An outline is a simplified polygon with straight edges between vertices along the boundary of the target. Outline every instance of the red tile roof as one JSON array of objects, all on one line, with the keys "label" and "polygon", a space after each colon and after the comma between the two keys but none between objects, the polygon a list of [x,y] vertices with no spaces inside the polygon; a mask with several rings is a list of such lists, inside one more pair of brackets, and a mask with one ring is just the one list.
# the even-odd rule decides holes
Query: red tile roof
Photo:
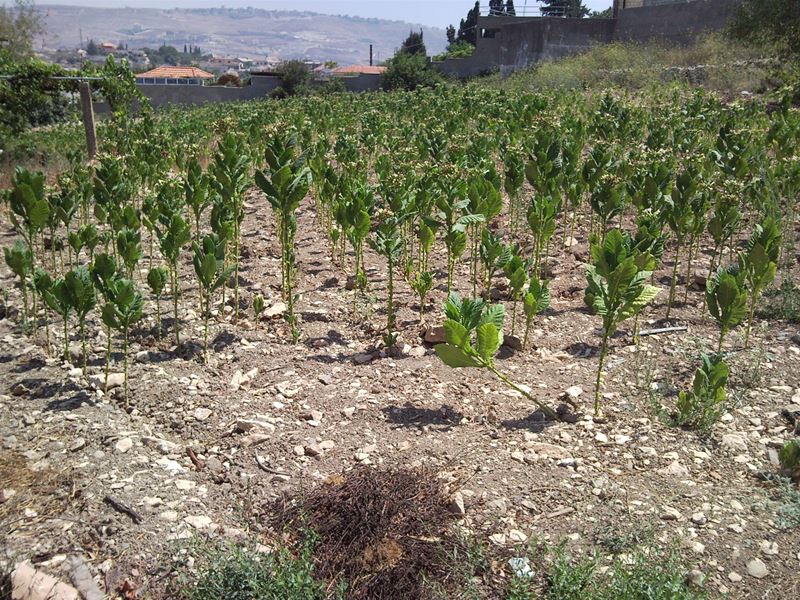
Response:
[{"label": "red tile roof", "polygon": [[331,71],[335,74],[342,74],[346,75],[353,74],[381,74],[386,71],[386,67],[382,66],[356,65],[349,66],[339,67]]},{"label": "red tile roof", "polygon": [[205,79],[214,78],[213,74],[195,67],[171,66],[160,66],[146,72],[137,74],[135,78],[196,78]]}]

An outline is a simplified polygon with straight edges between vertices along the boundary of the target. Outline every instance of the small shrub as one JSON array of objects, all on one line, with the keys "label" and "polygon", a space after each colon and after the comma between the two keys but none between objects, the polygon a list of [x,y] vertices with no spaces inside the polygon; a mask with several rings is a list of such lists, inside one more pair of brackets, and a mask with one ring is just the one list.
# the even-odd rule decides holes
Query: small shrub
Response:
[{"label": "small shrub", "polygon": [[720,354],[712,355],[703,354],[701,358],[702,364],[695,373],[692,389],[680,392],[677,403],[677,411],[673,420],[675,425],[706,431],[726,412],[726,386],[729,374],[729,368]]},{"label": "small shrub", "polygon": [[[689,586],[686,579],[687,568],[676,548],[665,550],[648,545],[630,551],[624,559],[615,560],[604,573],[600,572],[601,561],[596,557],[577,559],[568,555],[565,545],[554,548],[542,547],[531,548],[536,560],[531,556],[531,563],[538,565],[547,564],[542,582],[532,578],[514,577],[506,590],[505,600],[527,600],[531,598],[545,598],[549,600],[664,600],[702,600],[708,597],[707,592]],[[535,594],[540,585],[545,588],[544,593]]]},{"label": "small shrub", "polygon": [[756,310],[756,316],[762,319],[773,320],[783,320],[793,324],[800,323],[800,289],[790,279],[785,279],[779,287],[766,290],[763,295],[763,303],[761,307]]},{"label": "small shrub", "polygon": [[288,600],[310,600],[325,598],[324,586],[314,578],[310,544],[304,546],[297,557],[284,547],[269,553],[258,552],[254,545],[217,544],[199,548],[199,567],[195,579],[184,588],[184,596],[189,600]]},{"label": "small shrub", "polygon": [[270,99],[284,99],[288,97],[286,90],[281,86],[279,86],[270,91],[268,95]]},{"label": "small shrub", "polygon": [[783,445],[780,451],[779,456],[780,465],[784,472],[796,481],[800,481],[800,439],[793,439]]}]

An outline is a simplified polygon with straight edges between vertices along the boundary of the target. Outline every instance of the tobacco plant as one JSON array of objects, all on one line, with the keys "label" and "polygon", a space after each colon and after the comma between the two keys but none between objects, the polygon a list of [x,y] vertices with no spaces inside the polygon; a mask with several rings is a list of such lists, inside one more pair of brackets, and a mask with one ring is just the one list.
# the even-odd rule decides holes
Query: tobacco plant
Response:
[{"label": "tobacco plant", "polygon": [[234,246],[233,250],[234,270],[234,321],[238,321],[239,305],[239,281],[241,230],[241,226],[244,216],[244,194],[249,182],[249,173],[251,161],[246,151],[243,141],[232,133],[228,133],[218,143],[217,152],[209,169],[212,184],[222,203],[228,207],[232,214],[231,223],[233,227],[232,236]]},{"label": "tobacco plant", "polygon": [[295,244],[294,238],[297,224],[295,215],[300,203],[307,193],[311,182],[311,170],[307,167],[305,154],[297,156],[297,136],[274,135],[265,148],[266,171],[256,171],[255,180],[275,212],[278,221],[282,258],[282,291],[287,303],[286,317],[292,331],[293,338],[297,342],[299,331],[294,311],[295,296],[294,291],[294,279],[296,271]]},{"label": "tobacco plant", "polygon": [[394,220],[388,219],[380,224],[375,232],[374,237],[370,239],[370,247],[387,260],[387,331],[390,336],[394,333],[395,325],[394,294],[394,272],[396,261],[400,258],[402,247],[402,242]]},{"label": "tobacco plant", "polygon": [[440,359],[448,366],[454,368],[485,368],[507,385],[518,392],[537,406],[551,419],[555,420],[559,417],[552,409],[535,398],[527,391],[513,382],[497,368],[494,358],[503,343],[503,324],[505,312],[502,305],[487,305],[483,299],[461,299],[458,294],[452,293],[445,305],[446,320],[444,326],[446,343],[436,345],[435,350]]},{"label": "tobacco plant", "polygon": [[11,248],[4,247],[4,256],[6,264],[19,279],[23,298],[23,308],[22,319],[23,327],[27,327],[28,321],[28,279],[29,275],[33,269],[33,257],[29,247],[20,240],[17,240]]},{"label": "tobacco plant", "polygon": [[102,320],[107,327],[121,332],[123,336],[123,362],[124,394],[125,402],[128,402],[128,351],[130,326],[142,318],[144,301],[143,296],[136,289],[132,280],[125,278],[116,278],[111,281],[106,303],[102,310]]},{"label": "tobacco plant", "polygon": [[225,252],[224,243],[214,234],[207,234],[202,239],[202,245],[193,242],[193,261],[194,269],[203,292],[202,296],[204,320],[204,362],[208,363],[208,323],[211,312],[211,305],[214,291],[220,288],[236,267],[232,266],[225,267],[224,256]]},{"label": "tobacco plant", "polygon": [[595,417],[603,417],[600,404],[603,370],[608,351],[608,344],[611,337],[623,321],[637,314],[657,296],[658,289],[646,283],[655,265],[655,261],[651,255],[636,250],[630,237],[615,228],[608,233],[604,242],[593,245],[591,249],[592,263],[587,270],[587,295],[591,300],[592,307],[595,313],[601,316],[603,333],[595,388],[594,405]]},{"label": "tobacco plant", "polygon": [[148,286],[155,297],[156,312],[157,318],[157,333],[158,339],[161,339],[162,330],[161,315],[161,299],[167,283],[169,279],[169,270],[162,266],[152,267],[148,272],[147,279]]},{"label": "tobacco plant", "polygon": [[729,373],[729,368],[721,354],[701,354],[701,366],[696,370],[691,390],[679,392],[676,406],[677,410],[674,420],[676,425],[707,431],[722,415],[726,409],[726,389]]},{"label": "tobacco plant", "polygon": [[258,329],[260,319],[263,312],[265,308],[265,301],[262,295],[259,294],[253,297],[253,309],[254,317],[255,329]]},{"label": "tobacco plant", "polygon": [[171,292],[173,303],[174,326],[176,345],[180,346],[180,324],[178,312],[178,305],[180,292],[178,284],[178,260],[182,249],[191,239],[190,227],[180,214],[162,215],[162,227],[159,231],[159,243],[161,252],[169,266],[171,278]]},{"label": "tobacco plant", "polygon": [[86,345],[86,329],[85,325],[88,314],[96,305],[96,298],[95,289],[88,269],[81,266],[66,273],[63,281],[67,302],[75,312],[78,319],[83,361],[82,368],[84,376],[86,376],[88,355]]},{"label": "tobacco plant", "polygon": [[421,324],[424,320],[424,311],[427,294],[429,293],[433,286],[433,277],[430,271],[421,271],[416,274],[415,278],[411,283],[411,287],[416,293],[419,299],[419,321]]},{"label": "tobacco plant", "polygon": [[720,334],[718,339],[717,352],[721,352],[724,339],[728,332],[743,321],[747,313],[747,293],[741,272],[735,267],[727,268],[720,266],[715,274],[708,280],[706,294],[706,301],[710,313],[720,327]]},{"label": "tobacco plant", "polygon": [[750,334],[756,302],[760,297],[764,289],[774,280],[777,270],[782,241],[781,227],[773,217],[766,217],[762,223],[756,225],[755,230],[748,241],[746,251],[739,253],[739,268],[749,288],[749,300],[748,321],[746,329],[744,346],[748,348]]},{"label": "tobacco plant", "polygon": [[527,348],[530,329],[535,316],[547,309],[550,305],[550,294],[547,280],[540,280],[535,276],[531,276],[529,283],[528,290],[523,297],[523,308],[526,320],[526,326],[523,341],[523,348]]}]

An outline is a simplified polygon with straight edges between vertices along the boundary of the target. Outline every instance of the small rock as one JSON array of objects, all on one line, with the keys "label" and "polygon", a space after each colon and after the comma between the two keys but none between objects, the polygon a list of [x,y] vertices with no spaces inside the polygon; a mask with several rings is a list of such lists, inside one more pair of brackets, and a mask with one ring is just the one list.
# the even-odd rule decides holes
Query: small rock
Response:
[{"label": "small rock", "polygon": [[777,544],[773,541],[763,540],[759,545],[760,551],[764,554],[770,556],[777,556],[779,553]]},{"label": "small rock", "polygon": [[460,491],[454,493],[448,506],[449,511],[454,514],[461,516],[465,515],[465,508],[463,496]]},{"label": "small rock", "polygon": [[668,475],[678,477],[685,477],[689,475],[689,469],[677,460],[675,460],[663,469],[658,470],[660,474]]},{"label": "small rock", "polygon": [[691,519],[692,522],[697,525],[703,525],[707,523],[707,518],[704,513],[700,512],[692,514]]},{"label": "small rock", "polygon": [[348,419],[352,418],[357,408],[353,407],[346,407],[341,411],[344,417]]},{"label": "small rock", "polygon": [[133,440],[129,437],[124,437],[116,442],[115,447],[116,452],[122,454],[126,453],[132,448],[133,444]]},{"label": "small rock", "polygon": [[89,375],[89,381],[92,386],[105,392],[111,391],[111,389],[122,387],[124,384],[124,373],[110,373],[106,385],[105,374]]},{"label": "small rock", "polygon": [[368,364],[374,360],[373,354],[367,353],[359,353],[354,356],[353,359],[354,364],[359,365],[364,365]]},{"label": "small rock", "polygon": [[186,523],[199,530],[207,528],[213,523],[210,517],[203,515],[197,516],[188,516],[183,519]]},{"label": "small rock", "polygon": [[741,575],[736,572],[733,571],[728,574],[728,578],[731,582],[736,583],[741,582],[743,578]]},{"label": "small rock", "polygon": [[704,583],[706,578],[705,574],[701,571],[697,569],[692,569],[687,576],[687,582],[691,585],[698,588],[702,587]]},{"label": "small rock", "polygon": [[570,387],[565,391],[566,395],[571,398],[576,399],[583,394],[584,390],[579,386],[575,385]]},{"label": "small rock", "polygon": [[747,562],[747,571],[749,575],[757,579],[761,579],[767,576],[769,572],[765,564],[760,558],[754,558]]},{"label": "small rock", "polygon": [[426,355],[427,351],[423,346],[418,346],[416,347],[412,347],[408,354],[411,357],[417,358],[421,358]]},{"label": "small rock", "polygon": [[73,440],[68,447],[69,452],[76,452],[82,449],[86,446],[86,441],[83,437],[78,437]]},{"label": "small rock", "polygon": [[443,326],[430,326],[425,329],[423,336],[424,341],[430,344],[434,344],[443,343],[446,341],[445,336],[445,331]]},{"label": "small rock", "polygon": [[283,315],[288,309],[287,305],[282,302],[278,302],[272,306],[264,311],[265,318],[271,318]]},{"label": "small rock", "polygon": [[608,436],[602,432],[598,432],[595,436],[595,441],[602,444],[608,443]]},{"label": "small rock", "polygon": [[681,513],[677,509],[668,506],[664,506],[663,511],[660,516],[661,520],[676,521],[681,519]]},{"label": "small rock", "polygon": [[522,351],[523,349],[522,341],[519,337],[511,335],[505,335],[503,341],[503,345],[516,351]]},{"label": "small rock", "polygon": [[210,417],[213,411],[207,408],[202,407],[196,409],[193,414],[194,418],[198,421],[204,421]]},{"label": "small rock", "polygon": [[740,434],[729,433],[731,434],[723,434],[721,442],[721,446],[732,451],[741,452],[746,452],[748,448],[745,440]]}]

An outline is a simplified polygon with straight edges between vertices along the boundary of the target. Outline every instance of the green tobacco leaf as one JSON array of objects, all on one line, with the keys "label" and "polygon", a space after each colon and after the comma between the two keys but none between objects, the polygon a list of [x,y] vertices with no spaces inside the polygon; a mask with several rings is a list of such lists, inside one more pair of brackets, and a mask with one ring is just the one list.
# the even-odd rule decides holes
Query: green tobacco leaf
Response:
[{"label": "green tobacco leaf", "polygon": [[465,326],[455,320],[447,319],[444,323],[445,339],[448,344],[461,348],[465,348],[469,343],[469,333]]},{"label": "green tobacco leaf", "polygon": [[439,344],[435,346],[435,350],[440,359],[448,366],[454,368],[480,367],[481,365],[473,358],[465,354],[463,350],[455,346],[448,344]]},{"label": "green tobacco leaf", "polygon": [[493,323],[487,322],[480,325],[477,329],[477,336],[476,349],[478,353],[485,362],[491,365],[494,361],[494,357],[499,349],[501,341],[498,330]]}]

